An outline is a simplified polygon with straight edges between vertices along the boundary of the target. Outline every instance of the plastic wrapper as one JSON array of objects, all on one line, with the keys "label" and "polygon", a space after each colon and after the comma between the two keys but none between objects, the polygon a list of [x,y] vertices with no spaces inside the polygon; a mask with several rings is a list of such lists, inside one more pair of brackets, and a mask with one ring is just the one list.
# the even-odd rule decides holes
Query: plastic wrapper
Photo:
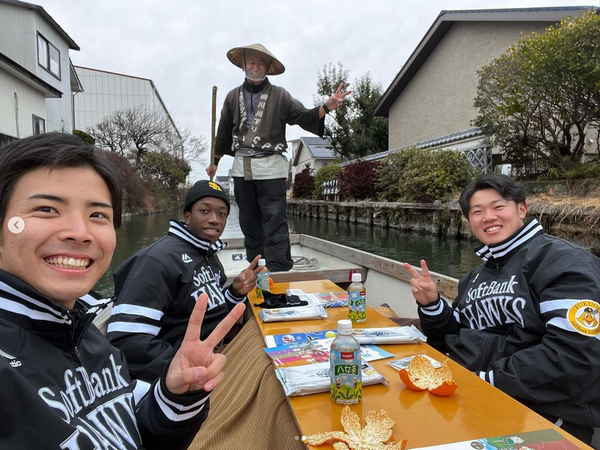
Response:
[{"label": "plastic wrapper", "polygon": [[413,325],[409,326],[388,327],[380,328],[353,328],[353,335],[360,344],[404,344],[426,342],[427,339],[425,335]]},{"label": "plastic wrapper", "polygon": [[[417,355],[413,355],[413,356],[391,361],[387,363],[387,364],[395,369],[400,371],[400,370],[404,369],[408,370],[410,361]],[[419,354],[429,360],[430,360],[434,368],[442,367],[442,364],[438,361],[424,354]]]},{"label": "plastic wrapper", "polygon": [[[330,374],[330,362],[322,362],[302,366],[277,368],[275,372],[282,385],[287,396],[300,396],[318,393],[329,392],[331,383]],[[362,386],[364,386],[387,382],[385,378],[368,363],[363,360],[361,368],[362,370]]]},{"label": "plastic wrapper", "polygon": [[259,312],[259,316],[263,322],[295,321],[300,320],[305,320],[324,319],[328,317],[328,314],[322,306],[312,305],[307,306],[297,307],[291,307],[279,309],[263,309]]}]

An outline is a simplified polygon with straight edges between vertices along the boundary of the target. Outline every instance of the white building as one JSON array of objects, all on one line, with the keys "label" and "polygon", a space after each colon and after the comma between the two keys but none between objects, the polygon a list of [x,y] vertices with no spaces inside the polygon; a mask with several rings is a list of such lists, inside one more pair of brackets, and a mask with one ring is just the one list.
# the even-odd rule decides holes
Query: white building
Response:
[{"label": "white building", "polygon": [[78,46],[41,6],[15,0],[0,0],[0,146],[14,139],[50,131],[61,131],[72,132],[72,92],[82,91],[70,61],[69,50],[79,50]]},{"label": "white building", "polygon": [[135,108],[141,106],[150,111],[157,111],[169,119],[176,134],[180,134],[169,112],[152,80],[150,79],[79,66],[75,66],[76,72],[86,90],[74,96],[74,104],[75,128],[84,131],[96,125],[109,115],[119,110]]},{"label": "white building", "polygon": [[315,172],[322,167],[335,161],[337,157],[329,140],[318,137],[310,136],[312,137],[303,137],[289,142],[291,149],[292,160],[291,179],[293,181],[297,173],[301,172],[308,164]]}]

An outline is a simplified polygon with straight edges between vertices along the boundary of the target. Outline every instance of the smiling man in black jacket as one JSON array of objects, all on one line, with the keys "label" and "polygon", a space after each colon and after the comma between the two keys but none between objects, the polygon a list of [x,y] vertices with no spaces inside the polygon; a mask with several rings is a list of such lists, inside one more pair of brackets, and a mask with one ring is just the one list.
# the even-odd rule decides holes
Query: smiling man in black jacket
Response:
[{"label": "smiling man in black jacket", "polygon": [[255,287],[256,275],[264,266],[257,266],[259,255],[252,261],[248,268],[235,278],[230,286],[226,287],[226,275],[216,253],[225,246],[219,239],[224,230],[230,208],[229,198],[219,184],[202,179],[189,189],[183,204],[183,222],[172,220],[167,235],[151,245],[141,250],[121,265],[114,273],[116,298],[107,331],[108,340],[125,353],[132,376],[150,382],[158,378],[181,344],[184,337],[188,319],[199,295],[203,293],[208,294],[208,304],[200,336],[203,340],[223,320],[234,306],[244,302],[248,293]]},{"label": "smiling man in black jacket", "polygon": [[76,137],[63,133],[49,133],[17,141],[0,150],[0,381],[0,449],[186,449],[208,414],[210,392],[222,381],[225,356],[212,353],[214,348],[244,311],[244,305],[237,306],[204,341],[198,338],[207,302],[207,295],[199,295],[179,350],[152,386],[134,382],[130,377],[122,353],[112,346],[92,323],[95,314],[81,301],[107,269],[116,245],[115,230],[121,223],[122,187],[116,169],[93,148]]},{"label": "smiling man in black jacket", "polygon": [[600,259],[588,251],[569,242],[546,234],[535,219],[526,220],[527,209],[524,187],[505,175],[486,174],[466,187],[460,198],[461,211],[468,219],[474,234],[484,245],[476,252],[485,262],[460,280],[458,294],[451,306],[439,296],[435,283],[430,276],[425,261],[421,261],[421,274],[410,265],[404,264],[412,275],[412,292],[419,305],[418,311],[428,342],[482,378],[553,422],[558,426],[589,444],[595,427],[600,425]]}]

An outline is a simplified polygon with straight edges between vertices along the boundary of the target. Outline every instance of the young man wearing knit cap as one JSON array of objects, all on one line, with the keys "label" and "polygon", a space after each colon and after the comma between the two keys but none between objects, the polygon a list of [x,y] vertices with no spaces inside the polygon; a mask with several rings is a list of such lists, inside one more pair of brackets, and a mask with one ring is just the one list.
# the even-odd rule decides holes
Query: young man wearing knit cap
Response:
[{"label": "young man wearing knit cap", "polygon": [[231,49],[227,54],[228,60],[245,72],[244,83],[227,94],[222,110],[216,138],[215,159],[206,170],[210,177],[215,175],[220,158],[224,155],[234,156],[234,161],[231,173],[234,180],[234,193],[240,210],[239,215],[240,226],[244,234],[247,257],[250,262],[259,254],[265,256],[270,271],[288,271],[294,266],[291,256],[286,210],[286,182],[288,175],[288,161],[283,155],[287,148],[285,132],[286,125],[298,125],[309,132],[322,136],[324,131],[324,118],[327,113],[338,108],[350,92],[341,92],[343,84],[339,86],[335,93],[322,105],[308,110],[284,89],[270,83],[265,75],[279,75],[285,71],[283,64],[260,43]]},{"label": "young man wearing knit cap", "polygon": [[209,298],[207,309],[201,329],[201,339],[208,335],[236,304],[244,302],[247,294],[255,287],[256,273],[263,268],[257,265],[260,254],[255,258],[246,270],[236,277],[231,285],[225,289],[226,278],[224,270],[216,254],[224,245],[219,239],[225,227],[230,208],[228,195],[218,183],[203,180],[197,182],[187,193],[183,207],[184,222],[172,220],[166,236],[132,256],[115,271],[115,301],[106,335],[112,344],[123,351],[127,359],[130,373],[135,378],[150,382],[159,377],[181,344],[187,325],[187,321],[199,295],[206,292]]}]

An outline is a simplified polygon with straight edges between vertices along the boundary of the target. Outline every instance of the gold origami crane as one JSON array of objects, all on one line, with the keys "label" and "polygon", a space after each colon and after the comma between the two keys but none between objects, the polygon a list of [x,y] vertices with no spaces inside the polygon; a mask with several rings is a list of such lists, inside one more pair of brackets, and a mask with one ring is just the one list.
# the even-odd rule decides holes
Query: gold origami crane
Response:
[{"label": "gold origami crane", "polygon": [[406,438],[399,443],[393,442],[388,442],[392,435],[392,429],[395,424],[394,420],[390,418],[386,411],[382,409],[379,411],[370,411],[366,414],[365,419],[366,425],[362,430],[358,415],[347,406],[342,410],[341,417],[341,423],[345,431],[334,431],[316,434],[301,438],[303,442],[309,445],[316,446],[327,444],[333,444],[334,450],[404,450],[406,443]]}]

